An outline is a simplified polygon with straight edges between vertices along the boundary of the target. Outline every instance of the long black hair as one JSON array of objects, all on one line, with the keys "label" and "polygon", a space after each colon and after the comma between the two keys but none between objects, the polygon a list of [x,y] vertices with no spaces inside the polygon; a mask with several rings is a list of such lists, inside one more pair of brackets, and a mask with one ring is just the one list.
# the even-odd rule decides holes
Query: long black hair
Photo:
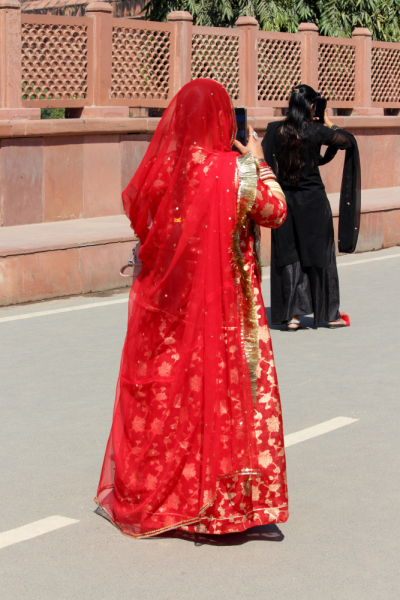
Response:
[{"label": "long black hair", "polygon": [[279,179],[284,179],[289,181],[295,183],[300,179],[302,170],[305,164],[308,148],[310,143],[307,124],[312,122],[312,104],[319,95],[314,89],[307,85],[302,84],[295,87],[289,99],[289,106],[285,120],[280,131],[279,141],[277,150],[278,154]]}]

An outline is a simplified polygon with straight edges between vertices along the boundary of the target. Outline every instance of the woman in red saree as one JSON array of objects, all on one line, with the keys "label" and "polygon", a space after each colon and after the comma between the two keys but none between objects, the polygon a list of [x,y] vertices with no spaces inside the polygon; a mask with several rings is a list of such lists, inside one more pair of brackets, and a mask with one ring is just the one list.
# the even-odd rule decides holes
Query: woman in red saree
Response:
[{"label": "woman in red saree", "polygon": [[280,401],[269,331],[260,288],[261,270],[258,258],[259,226],[278,227],[286,217],[286,203],[274,180],[263,181],[271,172],[248,151],[243,157],[231,150],[236,131],[234,111],[226,90],[215,81],[200,79],[185,85],[168,106],[142,162],[123,195],[125,211],[141,243],[142,270],[130,291],[128,328],[123,350],[112,424],[96,499],[114,524],[124,533],[137,538],[151,536],[173,529],[214,534],[237,532],[261,524],[284,522],[288,517],[285,456]]}]

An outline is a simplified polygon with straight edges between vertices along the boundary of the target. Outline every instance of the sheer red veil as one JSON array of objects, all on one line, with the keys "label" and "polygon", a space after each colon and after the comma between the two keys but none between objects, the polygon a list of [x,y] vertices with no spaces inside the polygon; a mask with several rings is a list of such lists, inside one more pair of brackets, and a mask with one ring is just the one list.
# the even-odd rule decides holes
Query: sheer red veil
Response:
[{"label": "sheer red veil", "polygon": [[[243,346],[240,308],[231,252],[232,236],[236,214],[235,152],[230,151],[235,132],[234,112],[228,94],[219,83],[209,80],[195,80],[185,86],[172,101],[163,116],[141,165],[123,195],[125,211],[141,241],[140,258],[143,264],[142,271],[131,291],[127,334],[123,352],[112,426],[98,491],[98,500],[116,524],[126,533],[136,536],[151,535],[173,527],[193,523],[212,512],[217,496],[228,493],[229,481],[260,475],[255,449],[253,405],[249,373]],[[252,502],[241,494],[240,502]]]}]

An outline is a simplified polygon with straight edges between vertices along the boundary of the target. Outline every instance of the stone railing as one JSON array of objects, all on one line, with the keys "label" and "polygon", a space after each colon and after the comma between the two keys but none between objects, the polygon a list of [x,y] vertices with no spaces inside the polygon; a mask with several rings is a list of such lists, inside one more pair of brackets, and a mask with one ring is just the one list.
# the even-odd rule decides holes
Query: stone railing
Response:
[{"label": "stone railing", "polygon": [[301,82],[310,84],[328,98],[330,107],[346,114],[377,115],[387,112],[397,113],[400,106],[400,44],[373,42],[369,29],[356,28],[351,39],[322,37],[313,23],[302,23],[297,34],[259,31],[257,20],[251,17],[239,17],[235,28],[194,27],[189,12],[177,11],[169,14],[167,24],[113,17],[111,4],[104,2],[89,2],[84,17],[48,16],[37,14],[22,14],[18,0],[0,0],[0,119],[40,118],[40,108],[61,107],[68,109],[67,116],[102,117],[128,116],[130,110],[137,114],[143,109],[164,109],[178,90],[191,79],[206,77],[220,81],[231,95],[235,106],[247,106],[250,116],[272,116],[275,109],[285,108],[292,88]]}]

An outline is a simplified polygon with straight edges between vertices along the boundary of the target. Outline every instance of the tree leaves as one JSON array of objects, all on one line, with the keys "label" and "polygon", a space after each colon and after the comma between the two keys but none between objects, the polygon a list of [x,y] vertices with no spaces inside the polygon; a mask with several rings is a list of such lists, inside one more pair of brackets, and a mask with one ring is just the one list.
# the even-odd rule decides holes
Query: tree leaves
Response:
[{"label": "tree leaves", "polygon": [[300,22],[313,22],[317,24],[321,35],[337,37],[351,37],[354,27],[369,27],[375,40],[400,42],[400,0],[150,0],[145,7],[146,18],[155,21],[166,21],[169,12],[175,10],[187,10],[192,14],[196,25],[233,27],[239,16],[253,16],[257,18],[263,30],[296,32]]}]

